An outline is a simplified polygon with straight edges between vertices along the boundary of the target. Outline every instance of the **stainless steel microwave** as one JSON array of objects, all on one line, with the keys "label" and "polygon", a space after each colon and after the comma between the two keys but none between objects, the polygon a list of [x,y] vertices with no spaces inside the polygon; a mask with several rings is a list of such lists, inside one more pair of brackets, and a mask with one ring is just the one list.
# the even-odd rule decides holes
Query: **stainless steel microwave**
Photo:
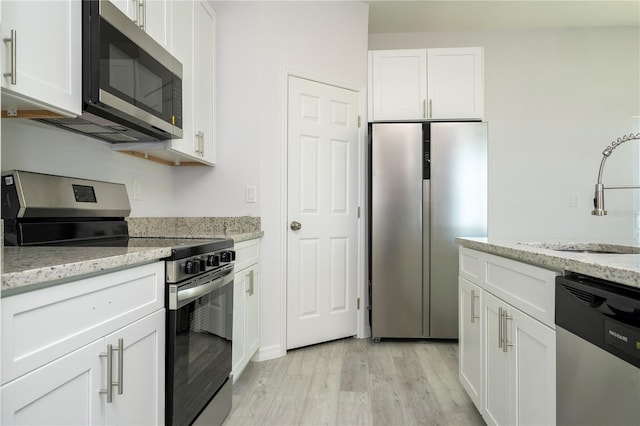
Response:
[{"label": "stainless steel microwave", "polygon": [[111,2],[106,0],[84,0],[82,6],[83,31],[82,42],[83,114],[75,118],[49,118],[38,120],[113,143],[159,141],[182,137],[182,64],[131,20]]}]

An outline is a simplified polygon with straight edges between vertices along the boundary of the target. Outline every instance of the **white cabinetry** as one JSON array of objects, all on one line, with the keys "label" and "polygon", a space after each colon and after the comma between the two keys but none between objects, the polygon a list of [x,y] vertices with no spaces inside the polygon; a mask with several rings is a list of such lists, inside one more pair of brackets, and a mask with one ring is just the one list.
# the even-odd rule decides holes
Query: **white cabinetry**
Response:
[{"label": "white cabinetry", "polygon": [[414,120],[437,120],[482,119],[484,112],[484,79],[483,50],[480,46],[470,48],[453,48],[382,50],[369,52],[369,121]]},{"label": "white cabinetry", "polygon": [[236,252],[236,272],[234,276],[234,303],[232,361],[232,371],[235,382],[259,347],[259,239],[237,243],[234,248]]},{"label": "white cabinetry", "polygon": [[484,112],[484,79],[483,52],[482,48],[475,47],[473,48],[455,48],[427,49],[427,56],[428,119],[482,119]]},{"label": "white cabinetry", "polygon": [[[492,425],[555,424],[555,326],[553,322],[555,279],[558,273],[485,253],[461,248],[459,261],[460,269],[459,287],[460,295],[460,380],[481,413],[486,423]],[[477,367],[479,362],[482,369],[478,384]],[[478,322],[481,329],[478,342]]]},{"label": "white cabinetry", "polygon": [[373,51],[369,52],[370,84],[370,100],[372,107],[370,121],[389,120],[420,120],[426,118],[427,80],[427,60],[426,49],[414,49],[410,50],[393,50]]},{"label": "white cabinetry", "polygon": [[214,96],[215,84],[215,14],[206,1],[176,1],[172,3],[172,26],[171,37],[172,53],[183,65],[182,93],[183,101],[183,138],[158,143],[130,144],[115,144],[112,149],[140,153],[147,158],[171,165],[215,165],[216,161]]},{"label": "white cabinetry", "polygon": [[216,162],[214,98],[215,67],[215,58],[214,54],[215,46],[215,14],[205,1],[198,1],[194,5],[195,9],[193,26],[194,30],[193,43],[194,47],[193,70],[193,82],[194,86],[193,109],[195,148],[195,154],[204,162],[213,166]]},{"label": "white cabinetry", "polygon": [[[164,277],[164,263],[158,263],[142,266],[13,296],[2,299],[2,351],[1,424],[160,424],[164,423],[164,346],[165,342]],[[112,381],[112,400],[107,402],[106,390]],[[110,358],[112,368],[109,372],[108,362]]]},{"label": "white cabinetry", "polygon": [[108,0],[112,3],[155,40],[167,50],[171,51],[172,8],[173,0]]},{"label": "white cabinetry", "polygon": [[481,325],[482,293],[481,289],[460,276],[459,281],[459,374],[460,380],[471,399],[477,407],[481,407],[482,365],[482,329]]},{"label": "white cabinetry", "polygon": [[81,114],[82,77],[81,72],[81,2],[76,0],[54,1],[3,1],[1,5],[2,21],[2,100],[3,116],[42,117],[59,114],[67,116],[76,116]]}]

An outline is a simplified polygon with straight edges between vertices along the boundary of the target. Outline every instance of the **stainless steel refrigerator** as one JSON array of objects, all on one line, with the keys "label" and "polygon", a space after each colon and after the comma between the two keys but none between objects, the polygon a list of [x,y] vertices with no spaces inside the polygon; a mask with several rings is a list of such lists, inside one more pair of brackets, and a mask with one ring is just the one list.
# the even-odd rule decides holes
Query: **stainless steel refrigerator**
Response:
[{"label": "stainless steel refrigerator", "polygon": [[458,248],[455,237],[486,236],[487,228],[487,124],[479,122],[440,122],[436,123],[372,123],[370,129],[370,276],[371,329],[373,339],[388,338],[458,338]]}]

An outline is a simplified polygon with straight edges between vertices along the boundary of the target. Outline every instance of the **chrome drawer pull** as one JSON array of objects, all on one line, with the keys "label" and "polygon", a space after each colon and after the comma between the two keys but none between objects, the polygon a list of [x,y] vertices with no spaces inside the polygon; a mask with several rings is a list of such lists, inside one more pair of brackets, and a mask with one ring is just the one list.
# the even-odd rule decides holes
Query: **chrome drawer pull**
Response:
[{"label": "chrome drawer pull", "polygon": [[16,85],[17,77],[17,55],[16,51],[17,47],[17,35],[16,31],[12,29],[10,32],[10,38],[3,38],[3,42],[11,44],[11,68],[9,73],[3,73],[3,77],[11,77],[10,82],[12,85]]}]

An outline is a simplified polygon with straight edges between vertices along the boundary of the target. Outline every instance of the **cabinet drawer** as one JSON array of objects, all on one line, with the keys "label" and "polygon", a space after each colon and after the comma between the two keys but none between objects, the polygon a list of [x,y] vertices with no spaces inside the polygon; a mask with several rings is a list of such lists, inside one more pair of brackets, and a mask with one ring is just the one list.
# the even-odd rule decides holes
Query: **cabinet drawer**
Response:
[{"label": "cabinet drawer", "polygon": [[243,241],[235,244],[234,248],[236,255],[235,271],[238,272],[258,262],[259,261],[260,253],[259,246],[260,248],[260,239],[253,239],[251,240]]},{"label": "cabinet drawer", "polygon": [[481,268],[482,266],[482,262],[481,253],[464,247],[460,246],[459,251],[459,275],[476,284],[480,283],[482,278]]},{"label": "cabinet drawer", "polygon": [[489,254],[483,253],[485,270],[483,280],[480,285],[488,291],[503,300],[550,327],[555,329],[554,317],[555,307],[555,278],[559,273],[531,265]]},{"label": "cabinet drawer", "polygon": [[3,298],[1,302],[2,334],[1,363],[3,384],[112,332],[144,316],[164,307],[164,262],[155,263],[70,282],[36,291]]}]

